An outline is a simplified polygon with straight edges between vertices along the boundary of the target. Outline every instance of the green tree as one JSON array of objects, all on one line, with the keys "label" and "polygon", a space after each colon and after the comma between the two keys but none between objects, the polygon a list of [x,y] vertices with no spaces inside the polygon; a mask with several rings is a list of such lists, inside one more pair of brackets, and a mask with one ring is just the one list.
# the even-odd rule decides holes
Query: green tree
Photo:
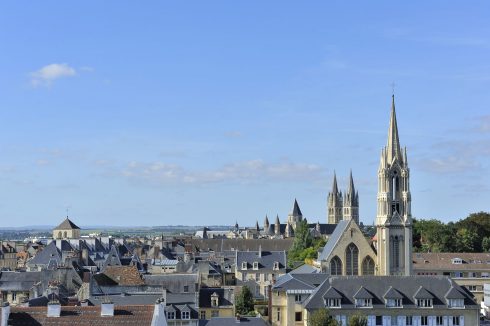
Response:
[{"label": "green tree", "polygon": [[478,232],[471,228],[462,228],[457,231],[457,236],[456,240],[457,246],[457,252],[469,252],[482,251],[478,250],[481,245],[480,237],[478,236]]},{"label": "green tree", "polygon": [[368,321],[366,316],[358,315],[353,315],[349,320],[349,326],[366,326],[368,325]]},{"label": "green tree", "polygon": [[288,263],[291,268],[295,262],[303,262],[307,258],[316,258],[316,251],[313,249],[309,249],[313,244],[314,240],[310,232],[308,223],[306,219],[303,219],[299,224],[298,222],[295,232],[295,237],[291,249],[288,253]]},{"label": "green tree", "polygon": [[235,299],[235,303],[236,313],[241,315],[245,315],[248,314],[254,310],[253,300],[253,296],[250,290],[247,286],[244,286],[238,294],[236,298]]},{"label": "green tree", "polygon": [[490,237],[484,237],[482,241],[482,250],[485,252],[489,252],[490,250]]},{"label": "green tree", "polygon": [[311,313],[311,314],[308,321],[308,326],[337,326],[339,325],[337,321],[331,316],[330,317],[329,311],[325,308],[321,308]]}]

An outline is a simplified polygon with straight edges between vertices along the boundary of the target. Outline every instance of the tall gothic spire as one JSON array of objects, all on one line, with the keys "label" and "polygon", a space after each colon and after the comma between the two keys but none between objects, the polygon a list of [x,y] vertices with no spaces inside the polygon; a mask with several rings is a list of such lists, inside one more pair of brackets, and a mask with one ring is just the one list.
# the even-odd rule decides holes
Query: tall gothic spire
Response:
[{"label": "tall gothic spire", "polygon": [[349,186],[348,191],[347,191],[350,196],[355,196],[355,190],[353,178],[352,174],[352,170],[350,171],[350,175]]},{"label": "tall gothic spire", "polygon": [[336,172],[334,170],[334,176],[333,180],[332,193],[333,195],[337,195],[338,193],[338,188],[336,176]]},{"label": "tall gothic spire", "polygon": [[296,199],[295,199],[292,212],[291,215],[294,216],[302,216],[302,213],[300,209]]},{"label": "tall gothic spire", "polygon": [[388,163],[391,164],[396,156],[401,160],[401,152],[399,139],[397,123],[395,108],[395,102],[394,95],[392,95],[392,104],[390,120],[389,129],[388,131],[387,154]]}]

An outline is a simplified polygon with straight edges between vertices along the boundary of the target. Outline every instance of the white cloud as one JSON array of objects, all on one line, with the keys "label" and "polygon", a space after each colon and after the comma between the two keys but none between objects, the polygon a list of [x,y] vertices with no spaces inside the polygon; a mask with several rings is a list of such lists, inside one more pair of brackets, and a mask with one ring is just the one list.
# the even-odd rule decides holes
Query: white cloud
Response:
[{"label": "white cloud", "polygon": [[65,63],[54,63],[45,66],[40,69],[36,71],[31,73],[31,83],[34,87],[39,86],[48,86],[52,84],[55,80],[66,77],[72,77],[77,74],[76,70]]},{"label": "white cloud", "polygon": [[322,170],[318,165],[311,164],[284,162],[273,164],[267,163],[259,159],[228,164],[216,170],[202,171],[190,171],[178,165],[159,162],[148,163],[136,162],[129,163],[121,172],[122,176],[133,181],[155,184],[165,184],[169,183],[186,184],[205,184],[214,183],[235,182],[244,184],[251,183],[256,183],[266,181],[270,182],[293,181],[312,181],[321,179]]}]

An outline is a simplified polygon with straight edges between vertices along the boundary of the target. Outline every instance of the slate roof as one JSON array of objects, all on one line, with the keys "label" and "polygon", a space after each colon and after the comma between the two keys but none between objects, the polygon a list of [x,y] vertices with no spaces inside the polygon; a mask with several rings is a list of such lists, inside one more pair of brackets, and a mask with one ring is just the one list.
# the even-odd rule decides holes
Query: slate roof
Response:
[{"label": "slate roof", "polygon": [[318,258],[318,261],[326,260],[330,255],[346,230],[347,230],[349,223],[352,220],[340,220],[335,229],[329,238],[322,251]]},{"label": "slate roof", "polygon": [[79,306],[61,306],[61,314],[59,318],[47,317],[47,307],[11,307],[11,311],[8,323],[9,326],[37,326],[41,325],[46,326],[60,326],[65,325],[70,326],[74,325],[87,326],[106,325],[104,326],[117,325],[151,326],[154,309],[154,305],[133,305],[129,306],[115,306],[114,317],[100,316],[100,307],[90,306],[83,307]]},{"label": "slate roof", "polygon": [[294,274],[307,274],[316,273],[320,273],[321,271],[320,269],[315,267],[308,264],[304,264],[300,266],[289,272],[289,273]]},{"label": "slate roof", "polygon": [[173,274],[149,275],[142,275],[146,285],[161,286],[159,287],[167,289],[167,292],[176,293],[184,293],[184,286],[188,286],[189,292],[195,293],[195,286],[199,281],[198,274],[189,274],[171,273]]},{"label": "slate roof", "polygon": [[234,298],[233,293],[233,289],[229,288],[201,288],[199,292],[199,308],[208,308],[212,307],[211,302],[211,297],[215,292],[218,296],[218,307],[229,306],[233,306]]},{"label": "slate roof", "polygon": [[30,260],[28,262],[29,265],[48,265],[50,261],[50,260],[54,259],[59,266],[60,266],[62,257],[61,252],[57,247],[56,245],[56,241],[52,241],[52,242],[39,252]]},{"label": "slate roof", "polygon": [[311,291],[315,289],[324,282],[327,277],[326,274],[313,273],[315,274],[308,273],[304,274],[289,273],[278,278],[273,288],[274,291]]},{"label": "slate roof", "polygon": [[129,293],[131,294],[127,294],[121,295],[120,294],[114,295],[105,295],[93,296],[89,297],[88,301],[89,301],[91,305],[97,306],[104,302],[104,300],[108,299],[112,302],[117,306],[128,305],[149,305],[153,304],[162,297],[162,294],[155,294],[151,293],[143,294],[139,293],[137,294],[133,294]]},{"label": "slate roof", "polygon": [[456,288],[463,295],[466,309],[478,309],[479,307],[473,299],[470,294],[448,277],[442,276],[334,276],[326,278],[326,279],[304,303],[305,309],[316,309],[324,306],[324,295],[333,288],[342,295],[341,303],[342,307],[347,309],[355,307],[355,297],[363,297],[367,295],[360,295],[361,292],[372,297],[373,308],[385,308],[385,302],[384,297],[390,289],[396,290],[403,297],[402,302],[404,308],[412,308],[416,307],[415,296],[425,297],[427,292],[433,296],[433,309],[442,308],[447,309],[447,301],[445,296],[451,288]]},{"label": "slate roof", "polygon": [[140,274],[136,266],[107,266],[103,273],[106,276],[117,284],[125,286],[138,285],[144,285],[145,283]]},{"label": "slate roof", "polygon": [[26,291],[26,292],[30,290],[34,284],[38,283],[41,279],[41,272],[36,271],[34,272],[15,272],[7,271],[5,272],[1,272],[0,277],[0,290],[3,291]]},{"label": "slate roof", "polygon": [[286,255],[285,251],[237,251],[236,256],[236,265],[238,269],[241,269],[243,262],[247,263],[247,269],[252,269],[254,262],[258,262],[258,270],[263,271],[273,271],[273,267],[275,262],[279,262],[279,269],[286,269]]},{"label": "slate roof", "polygon": [[235,317],[218,317],[216,318],[212,318],[204,325],[207,326],[225,326],[241,324],[245,324],[249,326],[266,326],[268,325],[262,318],[258,317],[241,317],[239,322],[238,323]]},{"label": "slate roof", "polygon": [[64,221],[55,228],[53,229],[58,230],[66,230],[81,229],[75,224],[67,217]]},{"label": "slate roof", "polygon": [[[242,251],[247,250],[256,251],[260,248],[265,251],[277,251],[288,250],[291,248],[294,239],[242,239],[239,238],[235,239],[191,239],[192,248],[197,248],[201,251],[213,250],[215,252],[221,252],[233,250],[240,250]],[[281,232],[285,232],[283,228]]]}]

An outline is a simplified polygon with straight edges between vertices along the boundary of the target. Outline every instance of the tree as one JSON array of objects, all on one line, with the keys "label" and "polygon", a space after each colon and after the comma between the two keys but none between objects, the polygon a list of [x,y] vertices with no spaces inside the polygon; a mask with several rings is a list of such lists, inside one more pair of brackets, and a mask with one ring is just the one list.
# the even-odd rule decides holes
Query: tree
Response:
[{"label": "tree", "polygon": [[325,308],[321,308],[311,313],[311,314],[309,318],[308,325],[309,326],[337,326],[339,325],[335,319],[331,316],[330,317],[329,311]]},{"label": "tree", "polygon": [[236,312],[237,314],[244,315],[248,314],[254,310],[253,300],[253,296],[250,290],[247,286],[244,286],[238,294],[235,300],[235,304]]},{"label": "tree", "polygon": [[485,252],[489,252],[490,250],[490,237],[484,237],[482,241],[482,250]]},{"label": "tree", "polygon": [[304,262],[305,259],[310,258],[316,258],[316,251],[309,248],[313,246],[313,238],[310,232],[308,223],[306,219],[304,219],[298,223],[295,232],[295,237],[291,249],[288,253],[288,262],[290,267],[293,267],[294,263],[299,261]]},{"label": "tree", "polygon": [[366,316],[359,315],[355,315],[351,317],[349,321],[349,326],[366,326],[368,325],[368,321]]}]

